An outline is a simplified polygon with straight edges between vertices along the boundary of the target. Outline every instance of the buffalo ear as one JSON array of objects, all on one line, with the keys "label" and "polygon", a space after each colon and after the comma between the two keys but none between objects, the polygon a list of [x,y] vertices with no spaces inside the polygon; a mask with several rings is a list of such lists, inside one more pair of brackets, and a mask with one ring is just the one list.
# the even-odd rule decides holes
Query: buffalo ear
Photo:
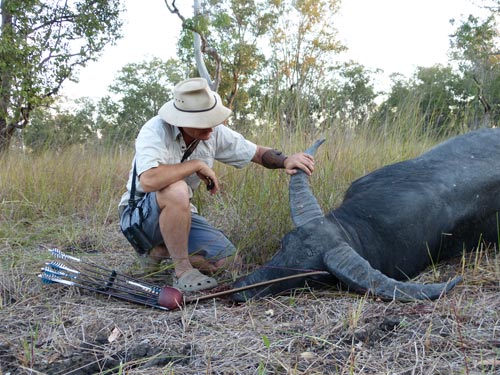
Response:
[{"label": "buffalo ear", "polygon": [[436,299],[453,288],[461,279],[459,276],[447,283],[422,284],[398,281],[387,276],[378,270],[373,268],[371,265],[347,244],[342,244],[330,250],[324,254],[323,259],[326,267],[332,274],[349,287],[357,291],[363,291],[390,300],[412,301],[413,300]]}]

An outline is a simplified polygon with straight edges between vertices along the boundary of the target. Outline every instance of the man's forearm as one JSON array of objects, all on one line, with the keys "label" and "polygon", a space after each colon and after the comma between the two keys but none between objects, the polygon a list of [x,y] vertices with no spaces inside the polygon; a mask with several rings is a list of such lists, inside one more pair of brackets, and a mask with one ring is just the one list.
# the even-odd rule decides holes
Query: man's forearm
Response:
[{"label": "man's forearm", "polygon": [[179,181],[192,174],[197,172],[199,169],[198,164],[200,160],[190,160],[183,163],[173,164],[162,164],[157,167],[149,169],[141,174],[139,178],[142,188],[147,192],[158,191],[175,182]]}]

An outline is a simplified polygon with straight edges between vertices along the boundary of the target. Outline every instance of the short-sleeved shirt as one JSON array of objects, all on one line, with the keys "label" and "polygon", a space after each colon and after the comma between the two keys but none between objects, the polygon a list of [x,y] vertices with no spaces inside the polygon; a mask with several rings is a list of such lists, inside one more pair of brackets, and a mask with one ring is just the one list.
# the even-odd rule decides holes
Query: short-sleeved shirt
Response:
[{"label": "short-sleeved shirt", "polygon": [[[122,197],[118,207],[126,206],[129,200],[134,165],[135,163],[137,176],[150,169],[163,164],[176,164],[180,162],[187,147],[178,127],[169,124],[162,120],[159,116],[155,116],[141,128],[135,143],[135,155],[127,184],[127,191]],[[209,140],[200,142],[187,160],[202,160],[212,169],[215,160],[238,168],[242,168],[249,163],[255,154],[257,147],[254,143],[247,140],[240,134],[223,125],[219,125],[214,128]],[[185,178],[190,190],[190,197],[200,184],[199,176],[195,173]],[[136,199],[140,199],[145,193],[140,184],[139,178],[136,178]],[[195,207],[191,204],[191,211],[197,212]]]}]

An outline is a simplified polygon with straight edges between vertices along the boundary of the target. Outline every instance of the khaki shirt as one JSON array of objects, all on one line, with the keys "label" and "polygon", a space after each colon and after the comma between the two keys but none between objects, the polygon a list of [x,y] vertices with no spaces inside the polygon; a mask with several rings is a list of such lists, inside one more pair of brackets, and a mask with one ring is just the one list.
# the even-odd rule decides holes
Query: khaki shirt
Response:
[{"label": "khaki shirt", "polygon": [[[154,168],[162,164],[176,164],[180,162],[187,147],[185,143],[179,128],[166,123],[159,116],[155,116],[141,128],[135,143],[135,155],[127,184],[127,192],[123,195],[119,204],[120,208],[127,205],[130,194],[134,163],[136,163],[137,176],[149,169]],[[200,141],[188,160],[198,159],[204,162],[212,169],[215,160],[241,169],[250,162],[256,152],[257,146],[253,143],[247,140],[240,134],[223,125],[217,125],[208,141]],[[201,182],[196,173],[184,178],[190,189],[190,197]],[[141,186],[138,178],[136,178],[136,199],[140,199],[145,193]],[[196,208],[191,204],[192,211],[196,213]]]}]

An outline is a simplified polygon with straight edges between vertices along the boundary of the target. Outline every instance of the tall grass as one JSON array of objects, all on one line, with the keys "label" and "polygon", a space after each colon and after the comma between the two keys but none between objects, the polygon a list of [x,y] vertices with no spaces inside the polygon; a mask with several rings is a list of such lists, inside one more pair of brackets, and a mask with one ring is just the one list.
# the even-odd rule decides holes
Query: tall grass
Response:
[{"label": "tall grass", "polygon": [[57,241],[60,236],[70,238],[75,232],[87,233],[91,236],[104,227],[117,216],[117,199],[123,193],[131,157],[130,150],[123,152],[118,148],[111,150],[101,150],[87,147],[75,146],[58,153],[49,149],[35,154],[14,151],[1,157],[0,180],[0,243],[11,245],[33,246],[35,241],[48,240]]},{"label": "tall grass", "polygon": [[[326,130],[311,129],[291,134],[280,128],[265,129],[255,134],[252,140],[259,144],[280,148],[288,155],[306,149],[316,138],[325,137],[326,141],[316,156],[316,169],[310,180],[313,191],[324,211],[328,211],[340,203],[345,192],[352,181],[381,166],[416,156],[426,150],[439,141],[438,137],[424,130],[424,122],[416,110],[409,108],[405,115],[397,117],[387,124],[366,124],[354,130],[337,123],[328,124]],[[248,263],[259,263],[268,258],[275,252],[284,233],[292,228],[289,212],[288,195],[288,176],[256,166],[252,166],[244,171],[237,171],[222,165],[217,165],[216,169],[222,180],[224,189],[219,197],[211,197],[201,191],[196,196],[196,201],[202,212],[224,229],[246,257]],[[270,116],[269,123],[275,125],[276,118]]]},{"label": "tall grass", "polygon": [[[117,147],[110,149],[76,146],[59,152],[48,149],[36,154],[15,151],[1,158],[0,179],[0,243],[9,246],[34,246],[41,241],[70,241],[75,237],[84,235],[97,236],[112,225],[117,226],[117,206],[124,189],[134,150]],[[365,125],[354,130],[337,123],[327,124],[326,130],[311,129],[307,132],[290,133],[278,125],[273,114],[249,138],[256,143],[280,149],[289,154],[304,150],[318,137],[326,137],[326,142],[316,156],[316,169],[311,179],[311,186],[321,206],[326,211],[338,205],[346,189],[353,180],[383,165],[411,157],[422,152],[438,140],[422,130],[422,119],[409,107],[404,116],[392,120],[390,124]],[[260,262],[268,258],[276,249],[283,234],[292,228],[288,203],[288,176],[282,171],[272,171],[253,164],[241,171],[217,163],[215,167],[223,187],[220,194],[211,197],[203,188],[197,192],[194,199],[200,210],[212,223],[224,230],[249,262]]]},{"label": "tall grass", "polygon": [[55,154],[49,150],[39,154],[10,153],[2,162],[2,181],[0,186],[2,193],[2,204],[10,208],[7,218],[14,219],[24,218],[30,220],[43,216],[49,217],[54,216],[76,214],[90,210],[101,212],[103,208],[107,208],[116,190],[124,187],[120,182],[124,177],[124,171],[120,164],[120,156],[115,150],[109,151],[103,151],[89,150],[83,147],[74,147]]}]

